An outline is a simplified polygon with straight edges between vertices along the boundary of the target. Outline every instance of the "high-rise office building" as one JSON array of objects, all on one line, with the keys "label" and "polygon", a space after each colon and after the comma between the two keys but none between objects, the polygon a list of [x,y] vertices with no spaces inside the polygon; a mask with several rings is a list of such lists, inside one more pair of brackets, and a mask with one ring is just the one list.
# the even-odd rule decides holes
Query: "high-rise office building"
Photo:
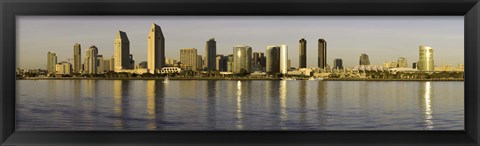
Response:
[{"label": "high-rise office building", "polygon": [[149,31],[148,36],[148,55],[147,53],[148,59],[148,69],[150,73],[156,73],[156,70],[159,70],[165,66],[165,39],[163,33],[161,29],[157,24],[153,23]]},{"label": "high-rise office building", "polygon": [[308,67],[305,65],[307,64],[306,61],[307,57],[306,56],[307,41],[303,38],[299,40],[299,68],[304,68]]},{"label": "high-rise office building", "polygon": [[398,62],[397,60],[397,64],[398,66],[396,67],[408,67],[408,65],[407,60],[403,57],[399,57]]},{"label": "high-rise office building", "polygon": [[253,71],[263,71],[264,67],[265,57],[263,52],[253,52],[252,65]]},{"label": "high-rise office building", "polygon": [[369,56],[367,55],[368,54],[362,53],[359,60],[359,65],[370,65]]},{"label": "high-rise office building", "polygon": [[55,52],[50,52],[50,50],[47,54],[47,71],[49,75],[53,75],[56,74],[56,67],[57,61],[57,57]]},{"label": "high-rise office building", "polygon": [[129,56],[130,54],[130,50],[129,46],[130,46],[129,40],[126,33],[122,31],[118,31],[118,32],[116,35],[114,42],[114,55],[115,61],[114,63],[115,67],[114,67],[116,72],[117,71],[128,69],[132,69]]},{"label": "high-rise office building", "polygon": [[216,70],[219,71],[227,71],[228,67],[228,57],[223,55],[217,55],[216,58]]},{"label": "high-rise office building", "polygon": [[197,64],[197,49],[193,48],[185,48],[180,50],[180,56],[181,68],[185,70],[196,70],[198,69]]},{"label": "high-rise office building", "polygon": [[103,55],[98,54],[97,57],[97,74],[101,74],[105,73],[105,65],[103,59]]},{"label": "high-rise office building", "polygon": [[434,71],[434,63],[433,52],[433,48],[426,46],[420,45],[419,48],[419,61],[417,65],[418,66],[418,70],[423,71]]},{"label": "high-rise office building", "polygon": [[111,57],[109,62],[110,66],[109,64],[110,69],[108,70],[113,71],[115,70],[114,61],[115,60],[113,54],[112,57]]},{"label": "high-rise office building", "polygon": [[104,68],[104,72],[108,72],[113,70],[110,70],[110,59],[103,59]]},{"label": "high-rise office building", "polygon": [[97,63],[98,48],[96,46],[92,45],[86,50],[85,67],[85,73],[88,74],[95,74],[97,73],[97,69],[98,61]]},{"label": "high-rise office building", "polygon": [[289,65],[288,64],[288,49],[287,45],[280,45],[280,73],[285,74],[288,72]]},{"label": "high-rise office building", "polygon": [[343,60],[339,58],[335,58],[337,59],[334,59],[333,64],[334,69],[343,69]]},{"label": "high-rise office building", "polygon": [[318,67],[322,69],[326,68],[327,66],[327,42],[323,39],[319,39],[318,42]]},{"label": "high-rise office building", "polygon": [[265,67],[267,75],[268,74],[273,74],[280,73],[280,47],[278,46],[267,46],[266,49],[266,67]]},{"label": "high-rise office building", "polygon": [[216,70],[216,42],[214,38],[212,38],[206,42],[205,53],[205,66],[207,70],[214,71]]},{"label": "high-rise office building", "polygon": [[204,60],[204,58],[203,60],[202,55],[197,55],[197,70],[203,70],[204,66],[203,68]]},{"label": "high-rise office building", "polygon": [[229,54],[227,58],[228,58],[227,63],[227,71],[229,72],[233,72],[233,68],[234,58],[233,54]]},{"label": "high-rise office building", "polygon": [[251,72],[252,72],[251,68],[252,54],[252,48],[249,46],[239,45],[233,47],[233,54],[234,58],[233,67],[233,73],[240,73],[242,69],[245,70],[250,73]]},{"label": "high-rise office building", "polygon": [[81,45],[79,43],[75,43],[74,45],[74,49],[73,53],[74,51],[73,60],[74,60],[73,67],[73,72],[76,73],[80,73],[81,67]]}]

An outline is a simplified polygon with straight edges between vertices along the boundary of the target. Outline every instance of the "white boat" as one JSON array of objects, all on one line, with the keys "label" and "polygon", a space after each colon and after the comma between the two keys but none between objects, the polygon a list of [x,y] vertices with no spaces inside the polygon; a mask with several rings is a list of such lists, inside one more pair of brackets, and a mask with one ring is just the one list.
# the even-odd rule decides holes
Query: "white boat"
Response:
[{"label": "white boat", "polygon": [[164,83],[168,83],[169,82],[168,75],[163,82]]},{"label": "white boat", "polygon": [[309,80],[323,80],[323,78],[319,77],[320,78],[310,77]]}]

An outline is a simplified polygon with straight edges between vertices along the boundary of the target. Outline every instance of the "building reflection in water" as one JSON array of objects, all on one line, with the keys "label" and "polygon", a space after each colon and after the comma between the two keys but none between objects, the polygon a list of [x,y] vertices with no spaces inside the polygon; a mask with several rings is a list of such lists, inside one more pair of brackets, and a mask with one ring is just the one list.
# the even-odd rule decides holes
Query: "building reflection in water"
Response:
[{"label": "building reflection in water", "polygon": [[163,114],[164,116],[164,108],[165,86],[163,81],[150,80],[146,81],[146,89],[147,103],[146,107],[148,124],[146,125],[147,129],[151,130],[162,129],[162,127],[160,126],[158,121],[164,119]]},{"label": "building reflection in water", "polygon": [[125,129],[125,125],[124,120],[125,117],[128,117],[128,107],[129,107],[128,103],[128,99],[129,95],[128,96],[129,85],[129,81],[127,80],[114,80],[113,83],[113,98],[114,106],[113,108],[114,112],[114,116],[113,125],[115,129]]},{"label": "building reflection in water", "polygon": [[210,80],[208,80],[206,84],[206,94],[207,106],[206,104],[207,110],[207,123],[208,129],[215,129],[216,127],[216,96],[217,91],[216,93],[217,86],[215,85],[219,82],[218,81]]},{"label": "building reflection in water", "polygon": [[327,88],[328,90],[326,81],[318,81],[317,92],[317,110],[318,114],[317,115],[318,119],[318,123],[320,127],[325,127],[327,118],[329,118],[326,116],[327,108],[327,93],[328,95]]},{"label": "building reflection in water", "polygon": [[432,106],[432,102],[431,100],[433,91],[431,90],[433,89],[431,84],[432,83],[428,81],[426,82],[422,82],[421,87],[421,92],[418,93],[423,94],[419,97],[421,97],[421,106],[424,113],[424,117],[425,129],[430,130],[434,128],[433,115]]},{"label": "building reflection in water", "polygon": [[281,129],[285,129],[286,128],[284,124],[288,119],[288,114],[286,109],[287,87],[287,82],[286,80],[282,80],[281,82],[280,80],[280,86],[279,90],[280,94],[280,118],[282,122],[281,123]]},{"label": "building reflection in water", "polygon": [[236,106],[237,107],[236,110],[236,128],[239,129],[243,129],[243,123],[242,106],[242,83],[241,81],[237,81],[237,85],[236,98],[237,103]]},{"label": "building reflection in water", "polygon": [[298,100],[300,111],[300,119],[301,123],[306,123],[306,118],[307,110],[306,108],[307,104],[306,99],[307,89],[306,87],[307,81],[302,80],[297,83],[299,83],[298,94],[299,102]]}]

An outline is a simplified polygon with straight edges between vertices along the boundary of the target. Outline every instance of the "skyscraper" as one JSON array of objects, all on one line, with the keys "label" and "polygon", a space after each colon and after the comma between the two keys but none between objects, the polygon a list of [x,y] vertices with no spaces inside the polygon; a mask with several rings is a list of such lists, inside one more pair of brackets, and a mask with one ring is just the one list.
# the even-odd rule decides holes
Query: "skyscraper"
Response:
[{"label": "skyscraper", "polygon": [[306,53],[307,43],[305,39],[303,38],[299,40],[299,68],[306,68],[306,58],[307,60]]},{"label": "skyscraper", "polygon": [[227,71],[227,69],[228,57],[227,57],[223,55],[217,55],[216,58],[216,70],[219,71]]},{"label": "skyscraper", "polygon": [[127,69],[132,69],[131,65],[130,67],[130,63],[129,54],[130,56],[129,40],[126,33],[122,31],[118,31],[118,32],[116,35],[114,42],[114,58],[115,71],[117,71]]},{"label": "skyscraper", "polygon": [[285,74],[288,72],[288,49],[287,45],[280,45],[280,73]]},{"label": "skyscraper", "polygon": [[74,46],[74,52],[73,50],[74,54],[73,59],[74,59],[73,70],[74,73],[80,73],[81,67],[81,45],[79,43],[75,43]]},{"label": "skyscraper", "polygon": [[227,58],[228,58],[227,63],[227,71],[229,72],[233,72],[234,57],[233,54],[229,54]]},{"label": "skyscraper", "polygon": [[204,60],[202,57],[202,55],[197,55],[197,62],[196,60],[197,66],[197,70],[203,70],[204,66],[203,68]]},{"label": "skyscraper", "polygon": [[396,67],[408,67],[408,65],[407,60],[403,57],[399,57],[398,62],[397,60],[397,64],[398,66]]},{"label": "skyscraper", "polygon": [[249,46],[239,45],[233,47],[234,62],[233,65],[233,73],[240,73],[242,69],[246,70],[247,72],[251,72],[252,51],[252,48]]},{"label": "skyscraper", "polygon": [[90,74],[95,74],[97,73],[97,69],[98,61],[97,63],[98,48],[96,46],[92,45],[86,50],[85,67],[85,73]]},{"label": "skyscraper", "polygon": [[105,71],[105,65],[103,59],[103,55],[99,54],[97,56],[97,74],[103,74]]},{"label": "skyscraper", "polygon": [[205,53],[205,63],[206,61],[205,67],[208,69],[206,70],[215,71],[216,69],[216,42],[214,38],[212,38],[206,42]]},{"label": "skyscraper", "polygon": [[110,59],[109,64],[110,64],[109,67],[110,67],[109,71],[114,71],[115,69],[115,68],[114,64],[115,60],[113,55]]},{"label": "skyscraper", "polygon": [[147,53],[148,59],[148,69],[150,73],[155,73],[155,70],[163,68],[165,65],[165,39],[161,29],[157,24],[153,23],[148,34],[148,55]]},{"label": "skyscraper", "polygon": [[278,46],[267,46],[266,49],[266,73],[269,74],[275,74],[280,72],[280,47]]},{"label": "skyscraper", "polygon": [[323,39],[319,39],[318,42],[318,67],[322,69],[326,68],[327,66],[327,44],[325,40]]},{"label": "skyscraper", "polygon": [[419,61],[417,65],[419,70],[422,71],[434,71],[434,63],[433,52],[433,48],[426,46],[420,45],[419,48]]},{"label": "skyscraper", "polygon": [[359,60],[359,65],[370,65],[369,56],[367,55],[368,54],[362,53]]},{"label": "skyscraper", "polygon": [[333,64],[334,69],[343,69],[343,60],[339,58],[335,58],[337,59],[334,59]]},{"label": "skyscraper", "polygon": [[193,48],[185,48],[180,50],[180,61],[182,65],[181,68],[187,70],[194,70],[198,69],[197,64],[197,49]]},{"label": "skyscraper", "polygon": [[55,52],[50,52],[50,50],[47,54],[47,71],[49,75],[55,75],[56,73],[56,67],[57,61],[57,57]]}]

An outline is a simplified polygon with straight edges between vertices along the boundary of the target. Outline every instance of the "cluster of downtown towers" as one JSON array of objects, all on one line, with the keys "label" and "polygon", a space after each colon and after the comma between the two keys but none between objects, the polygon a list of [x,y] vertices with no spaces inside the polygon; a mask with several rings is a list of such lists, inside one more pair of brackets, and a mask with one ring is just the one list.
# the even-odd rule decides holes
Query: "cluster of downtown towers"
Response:
[{"label": "cluster of downtown towers", "polygon": [[[196,48],[188,48],[180,49],[180,62],[174,65],[185,70],[230,71],[228,72],[238,73],[244,70],[248,72],[261,71],[265,71],[268,73],[287,73],[289,65],[288,56],[288,49],[287,45],[267,46],[265,55],[261,52],[252,52],[251,46],[239,45],[233,46],[233,54],[226,56],[216,54],[216,41],[212,38],[206,42],[205,53],[205,60],[202,60],[201,55],[197,55]],[[98,48],[93,45],[86,49],[85,60],[82,65],[81,50],[81,44],[74,44],[73,59],[73,65],[66,62],[57,63],[57,55],[53,52],[48,52],[47,61],[47,69],[49,74],[55,74],[58,70],[58,66],[71,69],[73,73],[88,74],[96,74],[108,71],[122,72],[126,70],[132,70],[135,68],[133,56],[130,52],[130,43],[126,33],[122,31],[118,31],[115,38],[114,45],[114,54],[110,60],[103,60],[103,55],[98,54]],[[148,61],[139,63],[139,68],[146,68],[148,73],[159,73],[161,69],[173,64],[166,64],[165,49],[165,38],[161,29],[157,24],[153,23],[148,34]],[[326,58],[327,45],[325,39],[318,39],[318,67],[323,68],[327,67]],[[302,38],[299,42],[299,68],[306,68],[306,40]],[[205,64],[199,66],[199,61]],[[64,67],[69,65],[74,67]]]},{"label": "cluster of downtown towers", "polygon": [[[188,48],[180,49],[180,62],[174,63],[166,64],[165,49],[165,38],[161,29],[157,24],[153,23],[148,34],[148,60],[139,64],[138,68],[147,70],[145,71],[152,74],[159,73],[164,67],[175,66],[186,70],[229,71],[227,72],[239,73],[243,71],[250,73],[256,71],[263,71],[270,74],[280,73],[286,74],[289,68],[288,49],[288,45],[267,46],[265,55],[261,52],[252,52],[251,46],[239,45],[233,46],[233,54],[226,56],[216,54],[216,41],[212,38],[206,42],[204,61],[195,48]],[[136,68],[134,64],[133,56],[130,52],[130,43],[126,33],[120,30],[116,35],[114,42],[114,54],[110,60],[103,60],[103,55],[98,54],[98,48],[93,45],[86,49],[86,54],[84,64],[82,64],[81,57],[81,46],[77,43],[74,45],[73,66],[69,63],[63,62],[57,64],[57,59],[56,54],[52,52],[48,52],[47,63],[48,74],[58,74],[59,71],[64,72],[71,69],[73,73],[86,74],[99,74],[107,71],[124,72]],[[327,68],[327,42],[323,39],[318,39],[318,68],[323,69]],[[306,68],[307,41],[303,38],[299,40],[299,68]],[[368,55],[362,54],[360,57],[360,65],[369,65]],[[422,56],[430,56],[431,63],[426,63],[433,69],[433,51],[428,47],[428,55],[419,55]],[[343,68],[341,59],[334,59],[334,68]]]}]

